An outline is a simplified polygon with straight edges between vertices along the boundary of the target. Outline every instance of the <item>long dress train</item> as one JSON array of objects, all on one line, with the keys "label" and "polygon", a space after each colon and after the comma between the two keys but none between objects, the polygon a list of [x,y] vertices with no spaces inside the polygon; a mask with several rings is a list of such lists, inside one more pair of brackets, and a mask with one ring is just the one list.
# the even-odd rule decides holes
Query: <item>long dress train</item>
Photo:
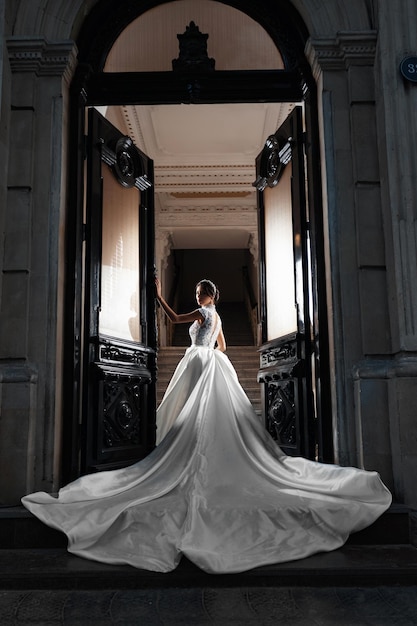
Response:
[{"label": "long dress train", "polygon": [[136,567],[154,571],[167,572],[176,568],[183,554],[206,572],[217,573],[241,572],[258,566],[299,559],[318,552],[333,550],[343,545],[350,534],[371,524],[390,506],[391,495],[376,472],[313,462],[303,458],[286,456],[262,426],[238,380],[234,369],[226,355],[213,348],[221,323],[214,306],[200,309],[206,319],[203,324],[194,323],[190,330],[192,343],[179,363],[158,411],[157,421],[160,442],[149,456],[128,468],[84,476],[61,489],[57,497],[41,492],[26,496],[21,500],[28,509],[45,523],[66,533],[70,552],[89,559],[110,563],[126,563]]}]

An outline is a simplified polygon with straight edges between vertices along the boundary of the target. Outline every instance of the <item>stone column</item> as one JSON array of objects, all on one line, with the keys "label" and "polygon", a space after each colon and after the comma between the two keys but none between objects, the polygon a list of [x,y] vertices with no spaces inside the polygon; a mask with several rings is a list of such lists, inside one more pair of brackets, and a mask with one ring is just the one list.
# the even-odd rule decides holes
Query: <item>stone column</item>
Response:
[{"label": "stone column", "polygon": [[399,70],[400,63],[407,56],[417,56],[417,3],[413,0],[403,0],[399,3],[380,0],[376,5],[379,37],[376,58],[377,116],[381,169],[382,202],[386,239],[389,305],[394,356],[386,372],[388,383],[388,400],[391,417],[390,421],[395,489],[398,498],[414,507],[417,507],[417,492],[415,486],[415,478],[417,474],[417,165],[416,148],[417,126],[417,84],[404,79]]},{"label": "stone column", "polygon": [[388,299],[384,233],[381,198],[374,76],[374,67],[377,37],[376,31],[340,33],[334,38],[317,38],[309,41],[306,51],[319,86],[319,104],[322,145],[323,182],[327,256],[326,260],[328,283],[332,371],[334,383],[334,439],[338,462],[344,465],[353,464],[380,471],[387,483],[392,484],[391,454],[386,380],[380,378],[380,368],[371,364],[383,354],[389,359],[392,351]]},{"label": "stone column", "polygon": [[59,468],[62,368],[62,339],[65,249],[64,240],[66,144],[66,97],[69,81],[75,61],[74,42],[49,43],[42,39],[20,38],[7,39],[11,78],[7,186],[4,214],[4,254],[1,260],[3,277],[0,313],[0,368],[2,413],[0,427],[0,491],[4,503],[17,503],[22,495],[34,489],[51,490],[57,486]]},{"label": "stone column", "polygon": [[[163,284],[163,289],[166,288],[166,271],[168,267],[168,260],[171,253],[172,240],[171,239],[171,232],[157,227],[156,232],[155,249],[156,265],[159,276]],[[158,329],[158,344],[162,347],[168,345],[168,331],[167,324],[168,324],[166,316],[158,311],[157,319]],[[169,296],[165,291],[165,297]]]}]

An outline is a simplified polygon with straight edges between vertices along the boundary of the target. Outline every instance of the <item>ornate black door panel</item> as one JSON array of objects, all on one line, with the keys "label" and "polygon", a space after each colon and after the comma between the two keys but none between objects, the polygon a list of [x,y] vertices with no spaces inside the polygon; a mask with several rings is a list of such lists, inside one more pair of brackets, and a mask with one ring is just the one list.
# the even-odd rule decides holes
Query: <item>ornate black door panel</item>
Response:
[{"label": "ornate black door panel", "polygon": [[121,467],[144,457],[153,448],[155,432],[155,344],[153,278],[154,259],[153,246],[153,172],[151,160],[135,147],[131,139],[120,132],[94,109],[90,109],[88,119],[86,221],[85,323],[83,359],[83,393],[80,455],[82,472]]},{"label": "ornate black door panel", "polygon": [[297,434],[299,429],[298,416],[295,409],[296,405],[296,393],[298,388],[297,379],[293,378],[289,379],[285,378],[281,380],[273,380],[273,382],[268,382],[264,379],[267,385],[267,404],[268,408],[267,419],[267,424],[268,430],[275,440],[280,441],[280,446],[288,454],[293,453],[299,455],[297,443]]},{"label": "ornate black door panel", "polygon": [[281,448],[288,454],[297,456],[302,455],[308,456],[308,447],[305,442],[309,443],[309,423],[304,418],[303,411],[306,405],[305,395],[307,387],[305,380],[305,368],[304,359],[299,357],[300,338],[297,333],[263,345],[261,349],[260,368],[258,376],[258,381],[264,384],[265,415],[266,426],[271,435],[279,442]]},{"label": "ornate black door panel", "polygon": [[314,399],[313,344],[310,332],[311,284],[307,210],[305,192],[303,128],[301,107],[296,107],[290,116],[275,134],[267,139],[264,149],[257,159],[257,179],[254,184],[258,188],[261,260],[260,269],[262,335],[259,381],[264,384],[264,394],[266,427],[286,453],[314,458],[316,453],[315,435],[316,425],[316,415]]}]

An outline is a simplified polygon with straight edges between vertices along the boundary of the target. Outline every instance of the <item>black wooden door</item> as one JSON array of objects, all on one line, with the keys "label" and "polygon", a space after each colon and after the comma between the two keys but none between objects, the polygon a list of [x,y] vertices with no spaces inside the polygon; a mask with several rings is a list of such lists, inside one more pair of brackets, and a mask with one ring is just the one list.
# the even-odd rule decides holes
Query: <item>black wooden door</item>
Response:
[{"label": "black wooden door", "polygon": [[266,427],[287,454],[300,455],[315,459],[317,453],[316,437],[317,421],[315,396],[316,382],[315,364],[318,356],[315,352],[311,321],[313,317],[313,274],[311,270],[311,251],[306,191],[304,137],[302,107],[296,107],[281,127],[267,139],[263,150],[257,158],[257,186],[260,217],[260,269],[262,341],[259,380],[264,386],[264,402]]},{"label": "black wooden door", "polygon": [[124,466],[144,457],[153,448],[155,436],[155,325],[153,276],[154,272],[154,241],[153,162],[135,146],[130,138],[124,135],[91,107],[88,114],[85,217],[85,236],[84,319],[82,373],[82,408],[80,436],[80,473]]}]

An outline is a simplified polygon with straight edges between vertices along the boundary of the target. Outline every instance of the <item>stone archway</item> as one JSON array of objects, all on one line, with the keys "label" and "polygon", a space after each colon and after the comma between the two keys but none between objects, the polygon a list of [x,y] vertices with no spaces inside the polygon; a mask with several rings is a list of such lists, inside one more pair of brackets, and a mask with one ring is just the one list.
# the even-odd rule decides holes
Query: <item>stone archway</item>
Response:
[{"label": "stone archway", "polygon": [[[376,23],[387,41],[388,25],[400,19],[386,7],[379,8],[377,16],[369,10],[369,3],[360,1],[351,6],[340,1],[324,4],[316,0],[295,0],[291,2],[268,2],[257,3],[258,11],[268,14],[267,8],[300,15],[309,33],[306,54],[318,85],[320,133],[322,140],[322,155],[328,264],[333,269],[328,281],[333,326],[331,351],[334,357],[334,413],[337,417],[337,445],[340,461],[374,466],[389,478],[391,453],[388,429],[389,409],[383,408],[384,438],[377,453],[372,445],[364,450],[363,441],[373,420],[372,411],[360,391],[382,380],[366,359],[371,355],[388,355],[400,346],[413,350],[415,339],[403,316],[413,311],[413,302],[408,297],[403,313],[396,310],[396,300],[388,306],[386,300],[386,285],[376,277],[383,276],[386,260],[384,254],[373,256],[365,271],[359,268],[354,253],[359,234],[356,222],[364,214],[361,208],[372,206],[377,217],[373,224],[373,250],[384,248],[379,186],[381,177],[374,158],[378,153],[377,129],[375,125],[375,96],[379,97],[379,125],[387,123],[398,131],[388,135],[387,143],[394,148],[394,136],[405,136],[415,124],[411,115],[399,115],[401,91],[388,104],[373,88],[375,54],[379,54],[380,70],[385,80],[390,74],[386,56],[377,50]],[[73,68],[75,60],[73,46],[86,21],[98,8],[107,9],[114,4],[109,0],[101,2],[76,0],[69,4],[64,0],[32,2],[9,17],[7,34],[12,64],[12,80],[15,86],[30,72],[34,75],[39,95],[36,106],[50,113],[54,101],[53,135],[63,139],[59,147],[53,176],[42,176],[42,185],[48,184],[54,201],[53,215],[65,215],[65,168],[66,138],[67,86],[62,84],[63,68],[53,76],[51,58],[56,59],[57,65]],[[34,485],[47,488],[58,481],[58,461],[53,452],[55,438],[59,439],[59,407],[52,408],[59,393],[59,384],[53,383],[49,388],[49,419],[38,417],[43,409],[35,403],[26,411],[30,419],[31,454],[36,448],[36,456],[44,458],[46,470],[29,471],[30,490]],[[377,326],[368,332],[372,319],[363,303],[367,293],[373,293],[380,312],[391,311],[396,345],[391,348],[390,323],[385,312],[379,316]],[[361,137],[363,127],[370,131],[364,165],[372,175],[371,181],[360,178],[361,155],[355,151],[355,137]],[[45,249],[51,249],[51,264],[59,261],[58,247],[50,248],[50,237],[57,237],[60,228],[59,220],[52,224],[53,231],[42,235]],[[398,186],[384,164],[384,140],[380,145],[382,165],[393,203]],[[391,258],[390,281],[400,300],[407,290],[396,284],[397,261]],[[48,367],[56,371],[60,356],[53,347],[49,349]],[[34,337],[38,331],[38,319],[31,318],[28,308],[29,332]],[[399,22],[395,31],[395,50],[403,50]],[[36,74],[36,57],[44,64],[43,78]],[[390,207],[384,202],[385,222],[390,229]],[[18,104],[27,110],[34,105],[26,96]],[[403,247],[398,236],[393,243],[400,259]],[[28,151],[38,155],[49,150],[44,142],[41,152],[32,145]],[[60,292],[53,308],[56,314],[63,307]],[[11,100],[11,89],[7,86],[3,93],[7,105]],[[354,383],[351,372],[365,359],[365,367],[360,366]],[[38,365],[42,380],[46,377],[46,363]],[[20,477],[15,491],[21,491],[26,478]],[[359,238],[359,249],[363,259],[365,243]],[[357,331],[360,325],[364,329],[365,345]],[[46,80],[54,83],[54,89],[45,89]],[[250,4],[236,1],[229,3],[236,7]],[[38,118],[39,133],[46,128]],[[57,106],[63,94],[63,108]],[[415,10],[409,2],[410,15]],[[348,279],[353,276],[354,289]],[[29,359],[39,358],[32,352]],[[355,402],[354,384],[358,391]],[[46,142],[50,131],[43,135]],[[408,129],[402,127],[407,119]]]},{"label": "stone archway", "polygon": [[[245,66],[238,66],[234,74],[230,74],[227,66],[210,74],[210,80],[205,81],[206,76],[187,78],[194,86],[194,80],[199,86],[197,95],[182,84],[178,74],[164,70],[164,66],[153,66],[142,68],[140,59],[134,81],[131,74],[136,66],[119,60],[126,51],[126,46],[119,43],[127,30],[148,17],[148,13],[141,14],[136,4],[129,16],[130,22],[116,5],[108,17],[109,21],[97,38],[96,30],[92,30],[93,14],[80,37],[80,71],[75,82],[80,90],[80,85],[83,81],[89,104],[116,105],[121,103],[143,105],[144,93],[149,95],[150,101],[164,105],[170,103],[204,104],[217,103],[249,103],[274,102],[306,102],[305,113],[305,126],[310,137],[307,159],[310,164],[308,168],[310,213],[310,238],[315,241],[311,275],[317,297],[312,306],[317,306],[314,318],[314,335],[324,338],[327,334],[327,322],[324,281],[322,229],[318,169],[319,158],[318,153],[315,89],[304,55],[306,36],[305,29],[299,19],[291,22],[292,14],[286,16],[282,13],[279,20],[274,13],[270,14],[267,26],[264,14],[244,1],[230,4],[239,8],[238,13],[248,14],[254,24],[258,24],[268,32],[281,56],[283,66],[270,70],[268,74],[270,81],[266,87],[267,75],[261,64],[251,72],[245,73]],[[163,21],[164,11],[159,11],[158,20],[155,16],[160,3],[154,1],[153,28],[147,28],[141,36],[145,38],[155,31],[160,39],[155,35],[148,45],[156,45],[159,51],[158,41],[164,42],[169,34],[165,33],[161,36],[159,21]],[[328,406],[329,384],[323,384],[320,399],[320,415],[329,415],[331,411],[323,410],[324,404]],[[322,354],[320,373],[322,380],[328,377],[328,356],[316,344],[316,351]],[[328,437],[328,450],[324,452],[324,445],[320,447],[320,458],[332,458]],[[163,9],[173,7],[173,11],[188,2],[162,4]],[[315,410],[303,411],[304,419],[314,421]],[[253,164],[266,138],[262,135],[262,140],[253,156]],[[154,83],[163,86],[163,91],[146,82],[151,74]],[[198,2],[205,5],[224,7],[225,3]],[[226,81],[230,83],[233,77],[235,90],[225,89]],[[219,180],[223,174],[211,171],[211,177]],[[195,9],[197,2],[188,3],[188,10]],[[309,455],[314,454],[314,446],[308,444]],[[282,87],[273,91],[274,80]],[[275,132],[280,122],[267,132]],[[309,367],[308,379],[314,375]],[[135,91],[133,84],[140,86],[140,90]],[[172,19],[167,19],[166,24],[172,25]],[[226,20],[218,19],[218,25]],[[244,90],[238,85],[245,83]],[[121,51],[113,53],[118,46]],[[165,228],[169,223],[159,224]],[[311,382],[310,388],[318,386]],[[131,90],[125,87],[131,83]],[[284,33],[283,21],[287,28]],[[135,41],[140,37],[130,37]],[[321,431],[331,431],[329,427]]]}]

